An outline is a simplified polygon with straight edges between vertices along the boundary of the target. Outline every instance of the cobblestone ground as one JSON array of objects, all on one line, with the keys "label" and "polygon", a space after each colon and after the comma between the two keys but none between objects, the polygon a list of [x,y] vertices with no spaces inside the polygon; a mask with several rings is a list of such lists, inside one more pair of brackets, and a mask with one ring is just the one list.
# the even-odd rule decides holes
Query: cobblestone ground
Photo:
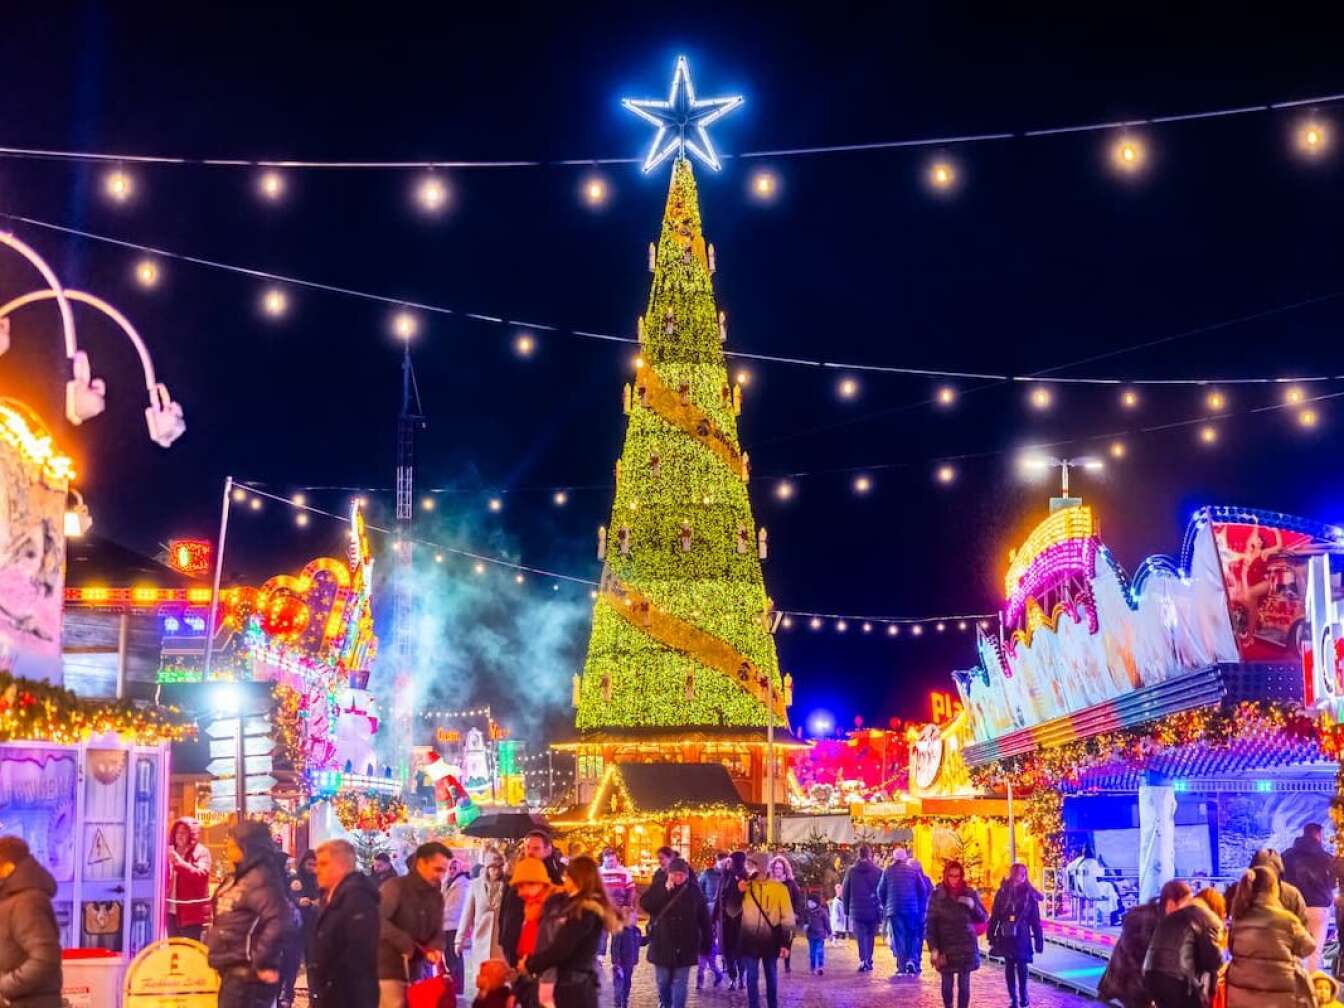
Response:
[{"label": "cobblestone ground", "polygon": [[[794,974],[780,973],[779,1008],[867,1008],[878,1005],[905,1008],[942,1008],[938,976],[926,963],[921,976],[889,980],[895,969],[884,945],[877,948],[875,973],[857,974],[857,958],[853,942],[826,948],[826,971],[822,977],[808,974],[806,945],[800,939],[794,950]],[[1001,968],[987,961],[972,977],[972,1008],[1008,1008],[1008,998]],[[693,968],[688,1005],[700,1008],[747,1008],[746,991],[727,991],[727,983],[714,990],[709,976],[704,990],[694,990],[695,972]],[[1032,1008],[1096,1008],[1097,1002],[1033,980],[1029,990]],[[629,1008],[659,1008],[653,967],[642,960],[635,973]],[[613,1008],[609,974],[604,972],[599,1000],[600,1008]],[[302,992],[296,1000],[296,1008],[308,1008]],[[761,1008],[765,1008],[762,980]]]}]

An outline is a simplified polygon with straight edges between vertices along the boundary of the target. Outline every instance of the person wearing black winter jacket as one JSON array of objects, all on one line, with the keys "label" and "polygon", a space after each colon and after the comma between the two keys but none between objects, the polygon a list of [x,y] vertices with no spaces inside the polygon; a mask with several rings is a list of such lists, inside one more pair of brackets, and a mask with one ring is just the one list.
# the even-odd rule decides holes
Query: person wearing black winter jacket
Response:
[{"label": "person wearing black winter jacket", "polygon": [[292,911],[277,864],[277,852],[266,824],[245,820],[231,829],[224,853],[234,868],[233,876],[221,884],[214,895],[213,922],[207,941],[210,964],[222,977],[217,1008],[266,1008],[277,998],[284,945],[290,929]]},{"label": "person wearing black winter jacket", "polygon": [[[556,1008],[597,1008],[598,979],[595,959],[600,937],[604,931],[613,932],[620,927],[620,920],[605,891],[596,864],[591,858],[581,856],[572,859],[566,867],[566,892],[550,899],[547,905],[547,918],[538,934],[536,952],[519,960],[519,969],[524,975],[538,980],[549,974],[554,974],[553,1002]],[[546,927],[551,920],[555,927]]]},{"label": "person wearing black winter jacket", "polygon": [[709,954],[713,937],[707,905],[699,887],[690,883],[693,873],[685,859],[677,858],[669,863],[666,883],[660,888],[650,887],[640,900],[640,906],[650,917],[647,959],[656,967],[656,978],[661,1008],[685,1008],[690,968],[696,964],[700,956]]},{"label": "person wearing black winter jacket", "polygon": [[841,896],[845,910],[845,914],[858,944],[859,972],[871,972],[873,968],[874,945],[880,917],[880,908],[876,894],[883,874],[872,860],[871,848],[863,844],[858,850],[858,859],[845,874]]},{"label": "person wearing black winter jacket", "polygon": [[25,840],[15,835],[0,836],[0,1004],[17,1008],[59,1008],[62,1004],[62,962],[59,934],[52,903],[57,887],[54,878],[31,854]]},{"label": "person wearing black winter jacket", "polygon": [[1171,880],[1164,885],[1159,896],[1164,912],[1153,934],[1143,966],[1144,984],[1160,1008],[1198,1008],[1207,1003],[1211,991],[1202,989],[1204,978],[1217,974],[1222,964],[1222,953],[1218,943],[1219,923],[1204,906],[1195,902],[1189,886],[1180,880]]},{"label": "person wearing black winter jacket", "polygon": [[310,1004],[320,1008],[377,1008],[379,997],[377,977],[377,951],[380,929],[379,891],[374,882],[358,871],[355,850],[347,840],[331,840],[319,847],[316,857],[316,879],[325,896],[320,903],[314,925],[309,964]]},{"label": "person wearing black winter jacket", "polygon": [[1284,871],[1281,879],[1297,887],[1306,903],[1307,928],[1316,943],[1316,951],[1307,957],[1306,966],[1308,973],[1314,972],[1320,968],[1321,954],[1325,941],[1330,910],[1333,905],[1336,875],[1334,857],[1324,849],[1322,842],[1322,825],[1309,822],[1290,848],[1283,853]]},{"label": "person wearing black winter jacket", "polygon": [[988,928],[990,952],[1004,959],[1006,980],[1011,1008],[1025,1008],[1029,1005],[1028,988],[1028,965],[1035,955],[1043,952],[1043,932],[1038,904],[1044,897],[1030,883],[1026,866],[1016,862],[996,893],[992,906]]},{"label": "person wearing black winter jacket", "polygon": [[952,1008],[955,981],[957,1008],[968,1008],[970,997],[970,974],[980,967],[980,951],[976,926],[987,922],[988,917],[977,891],[965,882],[964,869],[960,863],[951,860],[944,865],[943,883],[935,888],[930,899],[927,920],[926,939],[932,965],[941,974],[941,991],[944,1008]]},{"label": "person wearing black winter jacket", "polygon": [[419,979],[425,968],[436,966],[444,961],[445,933],[443,926],[443,897],[441,888],[449,866],[449,851],[441,843],[429,842],[416,849],[409,872],[384,884],[379,890],[381,926],[378,947],[378,975],[381,1004],[389,1008],[404,1008],[408,983]]}]

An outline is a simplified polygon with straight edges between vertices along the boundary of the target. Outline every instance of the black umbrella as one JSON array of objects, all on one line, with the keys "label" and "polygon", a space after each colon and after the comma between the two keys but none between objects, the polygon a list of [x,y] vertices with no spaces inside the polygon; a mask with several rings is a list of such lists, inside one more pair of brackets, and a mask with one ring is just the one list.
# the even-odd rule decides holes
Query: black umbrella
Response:
[{"label": "black umbrella", "polygon": [[463,830],[463,834],[471,837],[517,841],[536,829],[551,834],[551,827],[543,816],[521,811],[502,812],[482,814]]}]

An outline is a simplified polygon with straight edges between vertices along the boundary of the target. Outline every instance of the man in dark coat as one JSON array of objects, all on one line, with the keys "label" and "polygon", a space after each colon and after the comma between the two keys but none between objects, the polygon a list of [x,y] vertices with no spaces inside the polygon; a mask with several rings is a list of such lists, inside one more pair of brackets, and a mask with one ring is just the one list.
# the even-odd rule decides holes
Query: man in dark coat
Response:
[{"label": "man in dark coat", "polygon": [[410,872],[384,883],[379,891],[381,920],[377,964],[381,1008],[404,1008],[409,981],[419,979],[425,967],[440,964],[444,957],[443,899],[442,886],[448,871],[451,854],[445,846],[435,841],[421,845],[414,853]]},{"label": "man in dark coat", "polygon": [[1182,881],[1172,880],[1164,885],[1159,896],[1164,913],[1155,930],[1144,961],[1143,972],[1145,985],[1159,1005],[1169,1008],[1198,1008],[1207,1003],[1212,992],[1202,988],[1206,977],[1216,975],[1222,964],[1222,954],[1217,940],[1221,922],[1194,900],[1190,887]]},{"label": "man in dark coat", "polygon": [[25,841],[16,835],[0,836],[0,1003],[13,1008],[60,1008],[62,980],[61,953],[59,934],[52,905],[57,886],[50,873],[32,857]]},{"label": "man in dark coat", "polygon": [[859,972],[872,972],[875,940],[880,918],[880,908],[877,896],[877,890],[883,874],[872,860],[871,848],[863,844],[858,850],[858,859],[846,873],[842,888],[842,899],[847,919],[856,938],[859,956]]},{"label": "man in dark coat", "polygon": [[213,925],[208,936],[209,965],[221,975],[218,1008],[248,1008],[269,1004],[277,997],[284,946],[291,927],[293,912],[279,871],[277,852],[266,824],[246,820],[231,828],[224,853],[235,870],[233,876],[220,885],[214,896]]},{"label": "man in dark coat", "polygon": [[691,884],[693,873],[685,859],[676,858],[669,862],[665,881],[661,887],[650,886],[640,900],[640,906],[649,915],[647,960],[656,966],[656,980],[661,1008],[685,1008],[690,968],[711,951],[713,936],[707,904],[699,886]]},{"label": "man in dark coat", "polygon": [[1146,903],[1138,904],[1127,911],[1122,919],[1121,934],[1110,956],[1105,970],[1098,986],[1098,997],[1105,1001],[1118,1001],[1127,1008],[1151,1008],[1153,999],[1143,980],[1143,967],[1148,949],[1164,910],[1158,898]]},{"label": "man in dark coat", "polygon": [[346,840],[331,840],[318,847],[316,867],[317,884],[324,893],[315,923],[309,972],[311,989],[315,994],[314,1004],[323,1008],[377,1008],[379,997],[377,974],[377,953],[380,931],[379,891],[372,881],[357,871],[356,854],[352,845]]},{"label": "man in dark coat", "polygon": [[1320,969],[1321,951],[1324,946],[1330,910],[1333,905],[1336,873],[1334,859],[1324,848],[1322,842],[1323,830],[1321,824],[1309,823],[1303,828],[1303,832],[1283,854],[1284,870],[1282,879],[1294,885],[1301,893],[1306,904],[1307,928],[1316,942],[1316,951],[1306,958],[1306,967],[1308,974]]},{"label": "man in dark coat", "polygon": [[[510,966],[517,966],[516,951],[524,920],[524,904],[512,885],[506,885],[501,899],[499,914],[499,943]],[[548,834],[540,830],[535,830],[525,835],[523,842],[523,856],[540,860],[553,886],[563,885],[563,866]]]},{"label": "man in dark coat", "polygon": [[922,875],[909,865],[907,850],[898,847],[894,852],[892,864],[884,871],[879,882],[876,895],[891,928],[892,948],[898,974],[914,974],[922,957],[918,927],[928,904]]}]

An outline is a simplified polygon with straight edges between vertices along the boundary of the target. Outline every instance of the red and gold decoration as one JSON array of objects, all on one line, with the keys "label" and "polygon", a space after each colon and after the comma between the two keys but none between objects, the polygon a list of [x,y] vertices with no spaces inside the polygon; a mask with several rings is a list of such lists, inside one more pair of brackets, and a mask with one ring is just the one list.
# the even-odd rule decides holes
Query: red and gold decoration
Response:
[{"label": "red and gold decoration", "polygon": [[142,745],[185,740],[195,735],[196,725],[174,716],[176,710],[160,708],[140,709],[125,701],[82,700],[70,691],[43,683],[19,678],[0,672],[0,741],[26,740],[73,744],[110,734],[116,734],[123,742]]},{"label": "red and gold decoration", "polygon": [[169,566],[180,573],[194,577],[201,577],[210,571],[212,565],[213,545],[210,541],[197,539],[177,539],[169,542],[166,553],[166,558]]},{"label": "red and gold decoration", "polygon": [[385,794],[358,794],[346,792],[337,795],[333,800],[333,807],[339,821],[346,830],[359,831],[385,832],[393,826],[408,820],[408,810],[404,801],[398,796]]}]

